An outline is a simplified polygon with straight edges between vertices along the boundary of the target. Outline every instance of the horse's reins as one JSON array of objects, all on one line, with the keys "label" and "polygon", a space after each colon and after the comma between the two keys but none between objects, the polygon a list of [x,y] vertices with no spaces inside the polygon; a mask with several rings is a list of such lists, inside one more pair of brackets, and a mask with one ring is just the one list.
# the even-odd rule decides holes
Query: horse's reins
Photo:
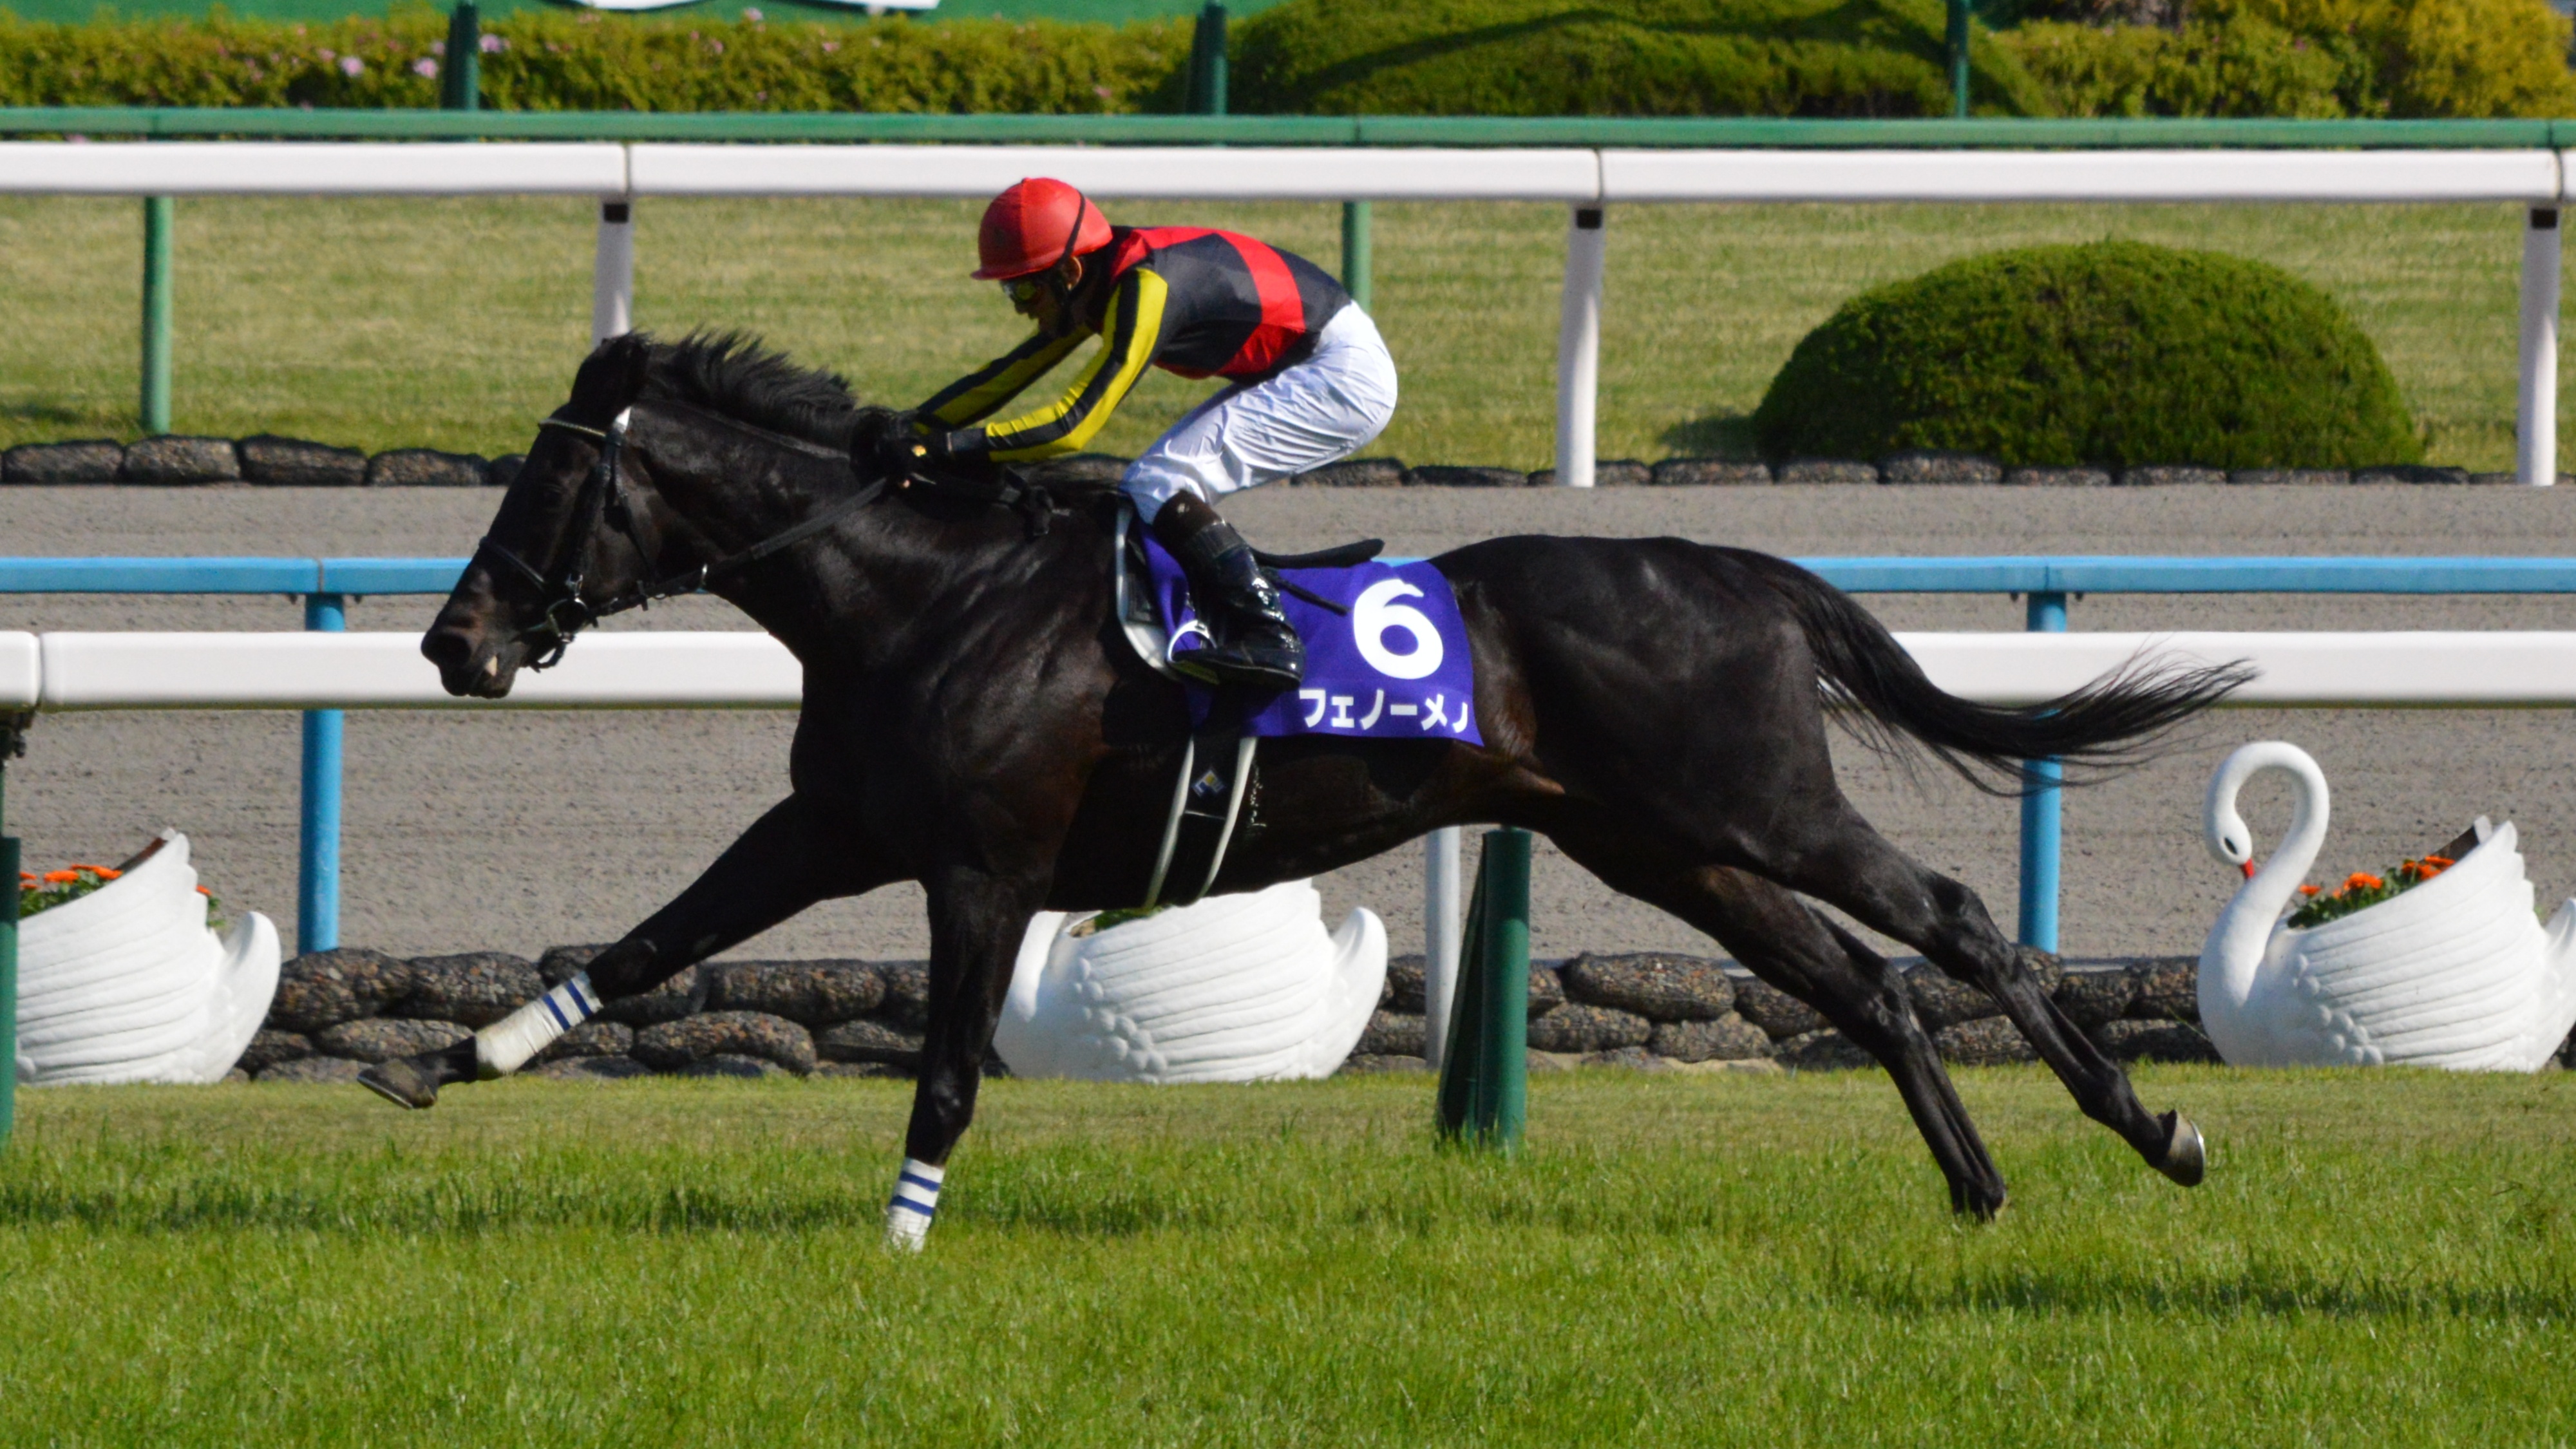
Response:
[{"label": "horse's reins", "polygon": [[687,571],[658,578],[641,578],[622,592],[594,606],[581,598],[601,522],[614,523],[647,566],[652,558],[620,480],[619,464],[630,425],[632,408],[621,411],[603,431],[552,414],[538,424],[595,440],[599,452],[576,497],[567,537],[559,541],[550,568],[542,572],[487,534],[478,543],[475,555],[495,557],[538,590],[545,608],[541,623],[526,632],[543,640],[543,653],[527,666],[540,672],[557,664],[578,632],[605,617],[650,605],[652,601],[701,592],[713,581],[782,552],[829,529],[885,493],[889,481],[880,477],[814,516],[733,553]]}]

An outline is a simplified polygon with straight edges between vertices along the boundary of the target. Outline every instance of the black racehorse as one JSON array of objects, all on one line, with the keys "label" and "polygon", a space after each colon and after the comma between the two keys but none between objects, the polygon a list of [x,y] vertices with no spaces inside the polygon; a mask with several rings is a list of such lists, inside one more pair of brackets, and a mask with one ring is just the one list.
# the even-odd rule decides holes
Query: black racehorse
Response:
[{"label": "black racehorse", "polygon": [[[700,583],[748,613],[799,657],[806,683],[791,759],[792,789],[685,891],[590,963],[591,984],[604,999],[640,992],[817,902],[911,880],[925,887],[931,937],[930,1017],[905,1151],[942,1165],[968,1124],[1015,954],[1034,912],[1134,906],[1152,871],[1187,730],[1182,690],[1138,661],[1113,622],[1107,491],[996,508],[990,494],[856,479],[848,461],[901,416],[855,406],[842,382],[730,337],[659,344],[631,335],[602,344],[579,370],[570,399],[542,426],[476,557],[422,642],[452,694],[499,698],[595,612]],[[1667,909],[1718,940],[1744,967],[1813,1007],[1886,1066],[1964,1213],[1993,1215],[2007,1194],[1891,964],[1800,896],[1827,902],[1990,994],[2089,1114],[2175,1182],[2196,1184],[2205,1164],[2199,1132],[2173,1112],[2156,1117],[2041,985],[2046,958],[2003,937],[1972,890],[1913,861],[1874,831],[1836,787],[1825,711],[2011,785],[2025,759],[2124,764],[2158,731],[2212,704],[2238,681],[2236,671],[2129,669],[2041,707],[1995,709],[1941,693],[1871,615],[1821,579],[1779,558],[1671,539],[1505,537],[1441,555],[1470,634],[1483,745],[1306,737],[1262,743],[1258,811],[1227,856],[1215,890],[1234,893],[1328,871],[1449,825],[1500,821],[1540,832],[1614,888]],[[390,1065],[413,1106],[476,1071],[472,1044]]]}]

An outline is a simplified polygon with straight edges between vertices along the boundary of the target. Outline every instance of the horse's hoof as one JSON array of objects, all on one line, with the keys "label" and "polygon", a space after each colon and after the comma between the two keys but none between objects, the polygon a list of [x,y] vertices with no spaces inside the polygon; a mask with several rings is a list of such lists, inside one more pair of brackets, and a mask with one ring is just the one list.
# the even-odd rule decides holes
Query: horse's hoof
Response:
[{"label": "horse's hoof", "polygon": [[426,1109],[436,1105],[437,1082],[409,1059],[393,1059],[367,1067],[358,1077],[359,1083],[389,1101],[408,1109]]},{"label": "horse's hoof", "polygon": [[1972,1222],[1993,1222],[2004,1213],[2004,1183],[1950,1183],[1950,1211]]},{"label": "horse's hoof", "polygon": [[2162,1160],[2156,1164],[2157,1169],[2177,1184],[2187,1187],[2197,1186],[2203,1181],[2206,1169],[2206,1156],[2204,1142],[2200,1131],[2177,1111],[2165,1113],[2160,1120],[2167,1129],[2167,1139]]}]

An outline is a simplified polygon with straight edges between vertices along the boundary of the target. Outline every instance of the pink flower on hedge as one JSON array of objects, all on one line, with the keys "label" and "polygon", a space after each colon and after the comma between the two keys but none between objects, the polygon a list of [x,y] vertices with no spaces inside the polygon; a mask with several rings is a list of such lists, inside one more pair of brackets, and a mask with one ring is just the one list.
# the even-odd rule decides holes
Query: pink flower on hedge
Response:
[{"label": "pink flower on hedge", "polygon": [[482,52],[487,54],[503,52],[507,47],[507,41],[502,37],[489,34],[480,36],[479,47]]},{"label": "pink flower on hedge", "polygon": [[416,74],[425,78],[435,78],[439,73],[439,63],[435,59],[423,58],[414,62],[410,68]]},{"label": "pink flower on hedge", "polygon": [[759,9],[747,7],[742,12],[745,21],[755,24],[761,23],[764,19],[764,15]]},{"label": "pink flower on hedge", "polygon": [[346,77],[355,78],[362,74],[365,68],[364,62],[356,56],[342,56],[339,61],[339,68]]},{"label": "pink flower on hedge", "polygon": [[330,62],[337,59],[337,52],[329,48],[321,48],[316,53],[323,62]]}]

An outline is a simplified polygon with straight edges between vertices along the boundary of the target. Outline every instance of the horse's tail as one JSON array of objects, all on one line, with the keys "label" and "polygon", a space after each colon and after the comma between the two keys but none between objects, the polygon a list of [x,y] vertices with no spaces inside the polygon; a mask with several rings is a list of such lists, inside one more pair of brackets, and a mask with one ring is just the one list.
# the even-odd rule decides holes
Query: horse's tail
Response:
[{"label": "horse's tail", "polygon": [[[2142,763],[2156,736],[2217,703],[2255,673],[2245,663],[2192,667],[2139,657],[2062,697],[2026,707],[1991,706],[1960,698],[1940,690],[1879,621],[1841,590],[1794,564],[1764,557],[1758,572],[1789,606],[1812,651],[1830,702],[1847,707],[1842,721],[1873,746],[1887,751],[1902,737],[1926,749],[1980,788],[2016,794],[2030,778],[2028,762],[2055,758],[2097,773]],[[1988,773],[2006,777],[1999,786]]]}]

